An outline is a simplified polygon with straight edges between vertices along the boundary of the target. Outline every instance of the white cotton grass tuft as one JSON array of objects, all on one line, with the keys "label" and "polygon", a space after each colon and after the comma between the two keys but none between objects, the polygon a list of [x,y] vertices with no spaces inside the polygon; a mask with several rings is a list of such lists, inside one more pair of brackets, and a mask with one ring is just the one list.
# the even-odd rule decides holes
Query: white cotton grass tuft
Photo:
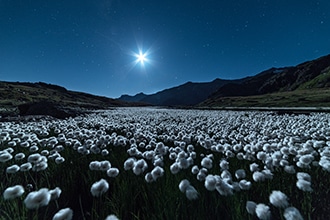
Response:
[{"label": "white cotton grass tuft", "polygon": [[296,171],[293,165],[288,165],[284,166],[284,171],[289,174],[295,174],[296,172]]},{"label": "white cotton grass tuft", "polygon": [[246,173],[244,169],[238,169],[237,171],[236,169],[235,176],[237,179],[242,179],[246,177]]},{"label": "white cotton grass tuft", "polygon": [[187,179],[184,179],[180,182],[179,187],[180,191],[183,193],[185,193],[186,197],[190,200],[194,200],[198,198],[198,194],[197,190],[193,187]]},{"label": "white cotton grass tuft", "polygon": [[197,191],[193,186],[189,185],[186,190],[185,192],[186,196],[188,199],[189,200],[194,200],[198,198],[198,193]]},{"label": "white cotton grass tuft", "polygon": [[51,198],[51,194],[50,194],[48,189],[46,188],[41,188],[40,190],[31,192],[28,194],[24,201],[25,206],[29,209],[38,209],[39,207],[46,206],[48,205]]},{"label": "white cotton grass tuft", "polygon": [[143,173],[148,167],[148,166],[145,160],[144,159],[140,159],[134,163],[133,172],[135,175],[139,175]]},{"label": "white cotton grass tuft", "polygon": [[20,169],[21,168],[17,165],[16,164],[12,165],[6,168],[6,173],[9,174],[13,174],[19,171]]},{"label": "white cotton grass tuft", "polygon": [[271,216],[270,207],[264,204],[260,203],[261,204],[257,204],[256,207],[255,211],[258,218],[262,220],[266,220],[270,219]]},{"label": "white cotton grass tuft", "polygon": [[180,182],[179,187],[180,191],[184,193],[185,193],[185,192],[187,188],[190,184],[190,182],[186,179],[184,179]]},{"label": "white cotton grass tuft", "polygon": [[253,180],[256,182],[261,182],[265,180],[266,179],[264,173],[263,173],[259,171],[255,171],[252,176]]},{"label": "white cotton grass tuft", "polygon": [[308,173],[302,172],[298,172],[296,175],[298,180],[303,180],[311,182],[311,177]]},{"label": "white cotton grass tuft", "polygon": [[205,179],[204,185],[206,189],[210,191],[214,191],[216,189],[217,179],[214,175],[207,175]]},{"label": "white cotton grass tuft", "polygon": [[15,160],[21,160],[25,158],[25,154],[23,153],[17,153],[15,156]]},{"label": "white cotton grass tuft", "polygon": [[311,187],[311,182],[307,181],[303,179],[298,179],[298,182],[297,180],[296,185],[298,188],[299,189],[306,192],[311,192],[313,191]]},{"label": "white cotton grass tuft", "polygon": [[206,168],[207,169],[211,169],[213,165],[213,163],[212,159],[208,157],[204,157],[201,162],[201,166]]},{"label": "white cotton grass tuft", "polygon": [[239,183],[239,188],[242,190],[248,190],[252,187],[252,183],[251,182],[244,179],[242,179]]},{"label": "white cotton grass tuft", "polygon": [[55,158],[55,162],[56,164],[60,164],[64,162],[65,162],[65,158],[62,157],[62,156],[58,156],[60,157]]},{"label": "white cotton grass tuft", "polygon": [[100,164],[100,170],[102,171],[106,171],[110,169],[111,167],[111,163],[109,161],[105,160],[103,161],[101,161]]},{"label": "white cotton grass tuft", "polygon": [[62,193],[62,190],[58,187],[55,188],[51,190],[49,190],[49,192],[51,196],[51,200],[55,200],[59,198],[61,193]]},{"label": "white cotton grass tuft", "polygon": [[107,181],[103,179],[100,180],[96,182],[91,186],[91,190],[90,190],[93,196],[95,197],[99,197],[103,194],[108,191],[109,187],[109,185]]},{"label": "white cotton grass tuft", "polygon": [[60,210],[53,216],[52,220],[71,220],[73,217],[73,211],[69,208],[65,208]]},{"label": "white cotton grass tuft", "polygon": [[194,165],[191,169],[191,173],[195,175],[198,174],[199,170],[198,166],[196,165]]},{"label": "white cotton grass tuft", "polygon": [[119,219],[116,215],[112,214],[110,215],[108,215],[105,220],[119,220]]},{"label": "white cotton grass tuft", "polygon": [[248,213],[253,215],[254,213],[255,215],[255,212],[257,204],[255,202],[251,201],[247,201],[246,204],[246,209]]},{"label": "white cotton grass tuft", "polygon": [[286,195],[280,191],[278,191],[274,190],[274,192],[273,190],[269,197],[269,200],[271,204],[278,208],[286,208],[288,205],[288,199]]},{"label": "white cotton grass tuft", "polygon": [[156,166],[151,172],[151,174],[154,180],[156,181],[158,178],[163,176],[164,174],[164,169],[162,167],[158,166]]},{"label": "white cotton grass tuft", "polygon": [[24,194],[24,189],[21,185],[17,185],[15,186],[9,187],[3,192],[3,196],[5,200],[13,199],[21,196]]},{"label": "white cotton grass tuft", "polygon": [[32,164],[29,162],[21,164],[20,169],[21,172],[25,172],[30,170],[31,168],[32,170]]},{"label": "white cotton grass tuft", "polygon": [[313,191],[311,187],[311,176],[307,173],[302,172],[298,172],[297,175],[297,180],[296,185],[298,188],[299,189],[306,192],[311,192]]},{"label": "white cotton grass tuft", "polygon": [[257,163],[253,163],[249,165],[249,166],[251,172],[259,171],[259,165]]},{"label": "white cotton grass tuft", "polygon": [[170,170],[172,174],[177,174],[181,169],[178,163],[176,162],[174,163],[170,166]]},{"label": "white cotton grass tuft", "polygon": [[110,168],[111,169],[107,170],[107,175],[110,177],[115,177],[119,175],[119,169],[117,168],[112,168],[114,167]]},{"label": "white cotton grass tuft", "polygon": [[3,163],[8,161],[12,159],[13,157],[11,154],[6,151],[0,151],[0,162],[2,162]]},{"label": "white cotton grass tuft", "polygon": [[127,170],[131,170],[134,166],[136,159],[134,158],[128,158],[124,163],[124,169]]},{"label": "white cotton grass tuft", "polygon": [[233,186],[226,181],[224,181],[229,179],[222,180],[221,178],[218,178],[217,183],[216,189],[220,195],[227,196],[233,195],[233,188],[234,190]]},{"label": "white cotton grass tuft", "polygon": [[89,165],[89,169],[91,170],[95,170],[96,171],[101,169],[101,163],[98,161],[91,161]]},{"label": "white cotton grass tuft", "polygon": [[303,220],[303,218],[299,211],[299,210],[294,207],[289,207],[285,209],[283,215],[286,220]]}]

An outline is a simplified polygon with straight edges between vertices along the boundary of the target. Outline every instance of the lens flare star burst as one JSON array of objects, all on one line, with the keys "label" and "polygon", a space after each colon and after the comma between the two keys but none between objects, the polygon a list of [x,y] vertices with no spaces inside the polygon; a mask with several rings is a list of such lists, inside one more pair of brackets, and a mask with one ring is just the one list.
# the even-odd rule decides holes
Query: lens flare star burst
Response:
[{"label": "lens flare star burst", "polygon": [[143,65],[145,64],[143,63],[149,60],[146,58],[147,54],[146,53],[142,53],[142,51],[140,51],[139,54],[136,55],[137,59],[137,62],[142,64]]}]

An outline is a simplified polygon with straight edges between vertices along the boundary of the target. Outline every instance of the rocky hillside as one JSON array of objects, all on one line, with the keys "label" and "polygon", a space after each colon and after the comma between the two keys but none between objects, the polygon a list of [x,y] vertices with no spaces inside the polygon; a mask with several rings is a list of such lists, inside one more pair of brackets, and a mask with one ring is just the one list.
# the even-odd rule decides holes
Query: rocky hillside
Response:
[{"label": "rocky hillside", "polygon": [[140,105],[137,103],[130,103],[105,97],[92,95],[90,94],[80,92],[70,91],[60,86],[40,82],[36,83],[31,83],[9,82],[0,81],[0,114],[3,118],[4,116],[23,115],[50,115],[54,117],[61,118],[72,116],[86,112],[87,110],[102,109],[117,106],[131,106]]}]

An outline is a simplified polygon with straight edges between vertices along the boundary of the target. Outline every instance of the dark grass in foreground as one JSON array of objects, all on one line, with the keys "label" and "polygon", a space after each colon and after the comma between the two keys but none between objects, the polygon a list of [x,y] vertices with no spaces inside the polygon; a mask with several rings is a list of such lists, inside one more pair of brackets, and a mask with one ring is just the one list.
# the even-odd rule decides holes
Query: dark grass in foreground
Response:
[{"label": "dark grass in foreground", "polygon": [[[80,155],[71,148],[66,148],[61,154],[67,160],[63,163],[58,165],[49,162],[49,167],[45,171],[37,172],[23,172],[12,175],[5,173],[6,167],[12,165],[14,161],[0,164],[0,170],[3,170],[0,188],[2,192],[7,187],[19,184],[23,185],[32,184],[35,190],[42,187],[54,188],[58,186],[62,189],[62,193],[58,201],[53,201],[47,206],[41,208],[37,211],[30,211],[25,208],[23,200],[27,192],[20,198],[7,201],[0,199],[0,219],[50,219],[61,208],[70,207],[74,212],[74,219],[103,219],[110,214],[115,214],[121,219],[256,219],[256,217],[248,214],[245,208],[246,201],[250,200],[260,203],[269,204],[269,196],[272,190],[282,190],[289,198],[289,204],[297,208],[305,219],[326,219],[330,213],[329,203],[330,199],[330,179],[327,172],[318,167],[308,171],[311,175],[313,192],[303,192],[295,186],[297,176],[285,173],[281,168],[274,170],[274,179],[256,183],[252,180],[252,175],[249,171],[246,179],[254,183],[249,191],[238,192],[231,196],[222,196],[216,191],[207,191],[204,186],[204,182],[199,182],[189,169],[180,171],[176,176],[170,172],[169,167],[173,162],[166,158],[164,162],[165,175],[152,183],[146,183],[143,175],[137,176],[131,171],[124,171],[123,164],[128,157],[126,151],[128,147],[122,147],[108,146],[110,154],[106,156],[96,155]],[[113,167],[119,168],[120,174],[114,178],[108,177],[105,172],[89,170],[89,163],[94,160],[109,160]],[[199,198],[192,201],[188,200],[179,190],[178,185],[182,179],[188,179],[199,193]],[[109,191],[98,199],[91,196],[90,189],[91,185],[102,178],[106,179],[110,183]],[[249,170],[249,161],[229,158],[231,174],[238,169]],[[281,211],[270,205],[273,219],[283,219]],[[207,154],[211,152],[194,143],[197,156],[201,153]],[[219,165],[215,163],[209,173],[220,175]],[[214,155],[214,162],[219,161],[226,156],[219,153]],[[195,164],[200,164],[200,158],[196,157]],[[164,143],[172,147],[174,143]],[[297,172],[305,170],[297,168]],[[7,147],[1,144],[1,148]],[[144,174],[150,171],[149,168]],[[148,167],[153,167],[150,163]]]}]

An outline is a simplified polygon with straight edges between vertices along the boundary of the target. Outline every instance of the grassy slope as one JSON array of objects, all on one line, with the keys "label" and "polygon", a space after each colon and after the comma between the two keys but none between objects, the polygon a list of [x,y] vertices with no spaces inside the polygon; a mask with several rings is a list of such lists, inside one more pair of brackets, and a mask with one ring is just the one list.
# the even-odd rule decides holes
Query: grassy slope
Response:
[{"label": "grassy slope", "polygon": [[210,99],[200,104],[200,106],[219,107],[228,107],[226,106],[235,107],[330,107],[330,89],[298,89],[298,90],[287,92],[281,92],[262,95],[241,97],[222,97],[218,99]]}]

